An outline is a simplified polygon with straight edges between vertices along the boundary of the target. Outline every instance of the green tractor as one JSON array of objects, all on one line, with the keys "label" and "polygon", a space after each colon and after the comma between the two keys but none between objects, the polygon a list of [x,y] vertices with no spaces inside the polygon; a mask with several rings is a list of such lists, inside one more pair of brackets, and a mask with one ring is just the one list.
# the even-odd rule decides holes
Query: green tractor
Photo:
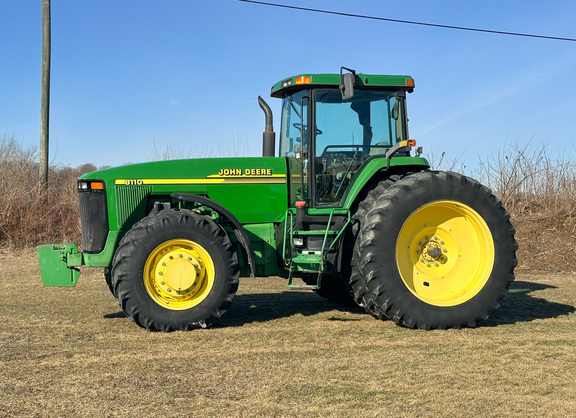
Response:
[{"label": "green tractor", "polygon": [[357,304],[378,319],[389,319],[408,328],[435,329],[473,327],[498,306],[514,276],[516,242],[507,211],[487,187],[458,173],[433,171],[408,135],[406,97],[415,87],[411,76],[361,74],[343,67],[337,74],[306,74],[284,79],[272,87],[271,96],[282,99],[281,126],[277,157],[271,108],[259,97],[266,121],[262,157],[194,159],[144,163],[91,172],[77,179],[83,241],[81,253],[75,244],[41,245],[38,249],[43,284],[54,286],[75,286],[80,273],[78,266],[103,267],[107,284],[126,315],[137,324],[154,332],[210,327],[231,305],[241,276],[279,276],[285,278],[289,289],[310,289],[333,301]]}]

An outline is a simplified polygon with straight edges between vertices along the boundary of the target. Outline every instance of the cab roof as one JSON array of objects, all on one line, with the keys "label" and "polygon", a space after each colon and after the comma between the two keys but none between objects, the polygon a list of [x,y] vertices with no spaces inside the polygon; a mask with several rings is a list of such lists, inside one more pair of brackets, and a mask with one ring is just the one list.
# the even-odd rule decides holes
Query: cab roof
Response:
[{"label": "cab roof", "polygon": [[[340,86],[341,80],[340,74],[302,74],[284,79],[276,83],[271,90],[271,96],[281,98],[288,94],[311,87],[329,87],[336,88]],[[389,87],[393,89],[401,89],[412,93],[414,86],[414,80],[411,76],[405,75],[373,75],[358,73],[356,75],[356,86],[361,87]]]}]

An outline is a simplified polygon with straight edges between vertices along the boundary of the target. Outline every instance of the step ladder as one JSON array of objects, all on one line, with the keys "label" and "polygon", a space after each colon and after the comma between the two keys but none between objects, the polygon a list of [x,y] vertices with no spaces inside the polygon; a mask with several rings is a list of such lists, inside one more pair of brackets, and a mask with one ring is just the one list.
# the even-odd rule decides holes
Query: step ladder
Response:
[{"label": "step ladder", "polygon": [[[335,208],[330,211],[326,229],[322,230],[298,230],[294,229],[294,222],[295,208],[289,208],[286,214],[286,219],[284,233],[283,253],[288,264],[289,270],[288,283],[287,288],[290,290],[316,290],[320,288],[322,276],[325,271],[327,256],[332,249],[342,236],[350,222],[350,211],[347,209]],[[301,236],[323,236],[323,242],[320,250],[299,249],[294,246],[294,235]],[[305,284],[294,284],[292,280],[296,277],[301,277],[305,274],[318,274],[316,284],[311,285]],[[329,229],[334,215],[347,217],[342,227],[336,230]],[[288,242],[292,251],[291,254],[296,254],[294,257],[286,258]],[[334,237],[330,244],[327,245],[329,237]]]}]

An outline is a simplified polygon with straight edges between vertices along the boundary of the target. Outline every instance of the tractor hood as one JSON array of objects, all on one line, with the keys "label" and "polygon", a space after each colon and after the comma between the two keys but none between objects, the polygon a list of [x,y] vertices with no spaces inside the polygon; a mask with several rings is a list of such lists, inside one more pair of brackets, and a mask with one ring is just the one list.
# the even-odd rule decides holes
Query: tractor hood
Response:
[{"label": "tractor hood", "polygon": [[129,226],[121,213],[131,213],[136,205],[153,204],[155,200],[169,201],[172,194],[179,193],[203,195],[232,211],[241,223],[272,222],[283,216],[287,208],[286,159],[273,157],[249,157],[247,158],[222,158],[175,160],[152,162],[110,168],[84,174],[78,180],[79,191],[92,189],[92,184],[98,185],[106,194],[109,208],[117,207],[118,217],[111,216],[110,229],[124,229]]},{"label": "tractor hood", "polygon": [[108,186],[111,180],[115,184],[123,184],[128,185],[159,184],[158,180],[179,180],[173,184],[184,182],[190,184],[196,183],[209,184],[231,179],[274,179],[285,178],[286,172],[286,161],[282,158],[274,158],[250,157],[248,158],[220,158],[198,159],[169,160],[144,163],[108,168],[84,174],[78,179],[85,180],[97,179],[105,181]]}]

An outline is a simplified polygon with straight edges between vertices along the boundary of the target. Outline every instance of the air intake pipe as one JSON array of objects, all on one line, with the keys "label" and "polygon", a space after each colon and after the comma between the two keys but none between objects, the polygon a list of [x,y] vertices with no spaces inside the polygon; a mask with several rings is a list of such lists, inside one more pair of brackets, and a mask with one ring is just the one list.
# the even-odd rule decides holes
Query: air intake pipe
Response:
[{"label": "air intake pipe", "polygon": [[268,104],[264,100],[261,96],[258,96],[258,102],[265,114],[265,130],[263,133],[263,142],[262,157],[274,157],[275,153],[275,133],[273,129],[273,119],[272,112]]}]

